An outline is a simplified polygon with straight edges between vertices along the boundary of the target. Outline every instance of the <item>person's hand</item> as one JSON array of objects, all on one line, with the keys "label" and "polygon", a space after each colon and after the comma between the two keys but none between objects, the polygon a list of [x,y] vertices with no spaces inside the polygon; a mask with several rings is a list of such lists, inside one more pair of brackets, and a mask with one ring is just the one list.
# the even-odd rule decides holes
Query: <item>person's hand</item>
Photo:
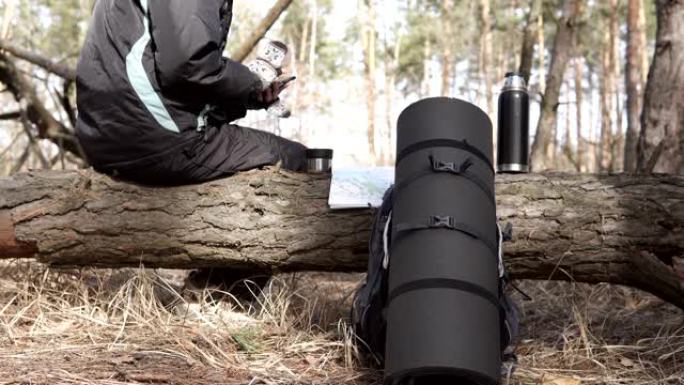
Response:
[{"label": "person's hand", "polygon": [[247,106],[248,109],[266,109],[278,100],[281,93],[284,90],[290,85],[292,78],[290,81],[284,83],[283,81],[279,80],[274,81],[271,85],[264,90],[256,93],[251,96],[251,99]]},{"label": "person's hand", "polygon": [[268,87],[260,93],[258,93],[256,97],[257,101],[260,105],[268,106],[272,104],[278,100],[280,94],[287,86],[283,87],[282,83],[278,81],[274,81],[269,88]]}]

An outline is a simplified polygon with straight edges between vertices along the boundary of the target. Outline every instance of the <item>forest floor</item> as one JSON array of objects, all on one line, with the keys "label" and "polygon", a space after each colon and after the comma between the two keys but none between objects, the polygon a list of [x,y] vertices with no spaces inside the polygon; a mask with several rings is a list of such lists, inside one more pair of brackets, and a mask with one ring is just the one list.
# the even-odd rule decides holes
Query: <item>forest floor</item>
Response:
[{"label": "forest floor", "polygon": [[[252,301],[239,301],[217,290],[179,290],[178,279],[169,273],[141,269],[111,270],[50,270],[31,262],[12,262],[0,265],[0,384],[96,384],[100,385],[149,384],[203,385],[208,384],[380,384],[380,372],[359,365],[353,335],[347,323],[352,293],[363,277],[357,274],[299,274],[276,277],[263,291],[255,292]],[[522,310],[523,329],[518,348],[519,363],[513,375],[502,380],[502,384],[559,385],[604,384],[684,384],[684,317],[681,311],[649,295],[621,287],[548,282],[520,282],[520,287],[532,297],[529,301],[516,294]]]}]

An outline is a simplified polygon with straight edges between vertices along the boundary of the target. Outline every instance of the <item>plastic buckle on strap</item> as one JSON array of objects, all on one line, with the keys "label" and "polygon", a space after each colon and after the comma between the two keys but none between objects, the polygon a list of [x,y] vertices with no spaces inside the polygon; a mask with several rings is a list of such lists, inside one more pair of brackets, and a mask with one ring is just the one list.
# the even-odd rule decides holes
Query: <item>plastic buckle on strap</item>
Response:
[{"label": "plastic buckle on strap", "polygon": [[457,171],[455,163],[444,162],[440,161],[435,161],[433,164],[433,171],[440,172],[449,172],[456,173],[459,171]]},{"label": "plastic buckle on strap", "polygon": [[440,228],[455,229],[455,219],[450,216],[431,216],[429,222],[429,228]]},{"label": "plastic buckle on strap", "polygon": [[438,160],[431,156],[430,159],[433,172],[444,172],[456,174],[461,174],[467,171],[467,170],[472,164],[471,160],[468,158],[460,164],[453,162],[446,162]]}]

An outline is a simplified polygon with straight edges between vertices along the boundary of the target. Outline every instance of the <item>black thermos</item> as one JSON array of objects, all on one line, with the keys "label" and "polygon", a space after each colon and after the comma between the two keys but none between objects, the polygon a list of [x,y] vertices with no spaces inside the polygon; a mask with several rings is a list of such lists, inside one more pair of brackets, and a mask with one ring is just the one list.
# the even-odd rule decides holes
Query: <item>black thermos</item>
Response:
[{"label": "black thermos", "polygon": [[520,73],[511,72],[506,75],[505,82],[499,98],[497,157],[497,171],[501,173],[529,173],[529,97],[525,80]]}]

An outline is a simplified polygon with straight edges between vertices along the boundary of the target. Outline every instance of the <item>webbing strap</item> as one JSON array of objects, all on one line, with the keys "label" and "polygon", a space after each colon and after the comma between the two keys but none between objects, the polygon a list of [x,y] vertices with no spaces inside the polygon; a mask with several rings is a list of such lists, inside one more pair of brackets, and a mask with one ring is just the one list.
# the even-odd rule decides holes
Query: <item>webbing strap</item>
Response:
[{"label": "webbing strap", "polygon": [[495,204],[495,193],[489,188],[485,182],[480,178],[469,170],[473,164],[471,159],[468,157],[460,163],[454,162],[449,162],[441,161],[431,154],[429,157],[429,169],[417,171],[401,182],[396,185],[396,190],[399,191],[417,180],[429,175],[442,174],[449,174],[462,177],[472,182],[481,190],[485,193],[492,204]]},{"label": "webbing strap", "polygon": [[471,145],[465,140],[460,141],[452,139],[434,139],[432,140],[428,140],[416,143],[407,147],[398,154],[396,162],[397,165],[407,156],[417,151],[428,148],[437,147],[450,147],[460,149],[469,152],[487,164],[487,165],[493,172],[494,168],[488,157],[481,151],[477,148]]},{"label": "webbing strap", "polygon": [[425,289],[440,289],[444,288],[449,289],[453,289],[470,293],[478,296],[488,301],[497,308],[499,308],[499,300],[497,296],[480,286],[463,280],[444,278],[435,278],[431,279],[425,279],[409,282],[401,285],[391,291],[389,295],[389,302],[400,296],[409,292]]},{"label": "webbing strap", "polygon": [[484,243],[492,252],[495,257],[498,254],[497,245],[490,242],[477,230],[470,226],[464,223],[456,222],[455,218],[450,216],[436,216],[430,216],[425,223],[401,223],[394,225],[395,237],[393,240],[394,245],[403,236],[411,232],[434,229],[443,229],[455,231],[465,234]]}]

